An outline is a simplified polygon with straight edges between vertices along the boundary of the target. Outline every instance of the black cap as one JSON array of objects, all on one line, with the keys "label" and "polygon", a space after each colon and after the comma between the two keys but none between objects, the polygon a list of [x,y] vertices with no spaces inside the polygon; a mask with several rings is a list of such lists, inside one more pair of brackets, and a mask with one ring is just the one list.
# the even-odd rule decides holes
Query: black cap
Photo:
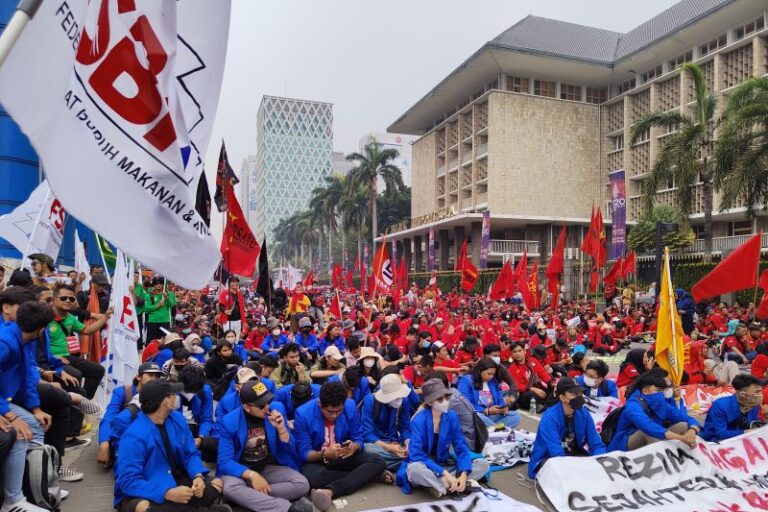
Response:
[{"label": "black cap", "polygon": [[163,374],[162,370],[159,365],[153,362],[149,361],[140,365],[138,371],[138,375],[142,375],[146,373],[152,373]]},{"label": "black cap", "polygon": [[183,391],[183,384],[179,383],[174,383],[164,380],[153,380],[143,385],[142,386],[139,396],[142,411],[146,413],[151,413],[156,411],[159,407],[162,401],[169,395],[174,395]]},{"label": "black cap", "polygon": [[556,388],[556,395],[561,395],[569,391],[572,392],[584,392],[584,387],[578,384],[578,382],[572,378],[568,377],[560,379],[557,383]]},{"label": "black cap", "polygon": [[240,397],[241,403],[254,405],[258,407],[262,407],[272,401],[273,395],[261,381],[248,381],[240,388]]}]

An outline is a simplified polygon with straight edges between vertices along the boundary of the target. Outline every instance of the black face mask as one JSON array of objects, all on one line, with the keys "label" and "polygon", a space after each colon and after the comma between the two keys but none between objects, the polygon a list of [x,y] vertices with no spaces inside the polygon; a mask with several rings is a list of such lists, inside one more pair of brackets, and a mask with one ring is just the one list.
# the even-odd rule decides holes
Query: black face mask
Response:
[{"label": "black face mask", "polygon": [[186,365],[182,365],[175,364],[173,365],[174,369],[178,372],[181,372]]},{"label": "black face mask", "polygon": [[579,410],[583,408],[585,404],[585,400],[584,396],[577,396],[569,401],[569,406],[575,410]]},{"label": "black face mask", "polygon": [[302,333],[306,335],[310,334],[310,333],[312,329],[310,328],[303,328],[301,331]]}]

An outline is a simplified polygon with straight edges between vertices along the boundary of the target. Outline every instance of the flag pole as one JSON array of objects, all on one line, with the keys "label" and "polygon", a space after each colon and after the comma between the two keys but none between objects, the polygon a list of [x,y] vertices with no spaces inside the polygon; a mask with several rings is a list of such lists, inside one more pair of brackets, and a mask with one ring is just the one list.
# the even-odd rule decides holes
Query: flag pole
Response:
[{"label": "flag pole", "polygon": [[104,274],[105,274],[110,285],[111,285],[111,279],[104,254],[102,244],[102,243],[107,241],[99,235],[94,231],[94,235],[96,238],[97,244],[101,258],[104,269]]},{"label": "flag pole", "polygon": [[[756,313],[758,305],[757,302],[757,294],[759,285],[760,277],[760,253],[758,253],[756,275],[757,277],[755,286],[753,292],[753,300],[752,302],[755,309],[753,314]],[[761,233],[761,240],[762,238],[762,231]]]},{"label": "flag pole", "polygon": [[0,67],[2,65],[24,29],[34,16],[38,9],[42,4],[42,0],[21,0],[3,32],[0,36]]}]

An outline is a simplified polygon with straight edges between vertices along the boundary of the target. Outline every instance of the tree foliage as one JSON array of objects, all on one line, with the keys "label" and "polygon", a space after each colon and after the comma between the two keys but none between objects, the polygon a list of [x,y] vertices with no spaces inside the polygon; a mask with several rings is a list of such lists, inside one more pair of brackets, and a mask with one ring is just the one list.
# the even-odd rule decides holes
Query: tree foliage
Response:
[{"label": "tree foliage", "polygon": [[690,246],[695,241],[695,235],[686,218],[682,213],[669,206],[659,205],[643,215],[636,226],[632,227],[627,240],[629,248],[640,252],[656,249],[656,222],[676,223],[680,226],[677,232],[668,234],[662,237],[664,245],[673,250],[679,250]]}]

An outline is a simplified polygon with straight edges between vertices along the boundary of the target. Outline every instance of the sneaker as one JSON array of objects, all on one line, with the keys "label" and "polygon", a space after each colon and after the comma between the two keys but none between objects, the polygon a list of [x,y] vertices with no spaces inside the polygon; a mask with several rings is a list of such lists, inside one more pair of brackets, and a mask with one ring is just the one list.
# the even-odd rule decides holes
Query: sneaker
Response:
[{"label": "sneaker", "polygon": [[64,489],[61,489],[60,492],[60,497],[62,501],[66,499],[69,495],[69,491]]},{"label": "sneaker", "polygon": [[66,441],[65,442],[65,453],[71,450],[85,448],[91,444],[91,438],[82,439],[75,437],[71,439]]},{"label": "sneaker", "polygon": [[12,504],[4,503],[2,507],[0,507],[0,512],[47,512],[47,510],[37,506],[30,503],[25,499],[21,500]]},{"label": "sneaker", "polygon": [[311,500],[315,507],[321,511],[321,512],[325,512],[331,509],[333,505],[331,496],[327,493],[316,489],[312,489],[310,495]]},{"label": "sneaker", "polygon": [[287,512],[314,512],[315,508],[311,501],[310,501],[305,497],[303,497],[299,500],[293,502]]},{"label": "sneaker", "polygon": [[75,407],[81,412],[86,415],[95,415],[100,416],[103,414],[103,410],[101,406],[96,402],[83,397],[80,401],[80,404]]},{"label": "sneaker", "polygon": [[70,466],[66,466],[62,464],[59,471],[60,480],[66,482],[76,482],[81,480],[84,478],[84,474],[81,472],[76,470]]},{"label": "sneaker", "polygon": [[92,431],[93,427],[91,423],[84,422],[81,428],[80,435],[84,435]]}]

